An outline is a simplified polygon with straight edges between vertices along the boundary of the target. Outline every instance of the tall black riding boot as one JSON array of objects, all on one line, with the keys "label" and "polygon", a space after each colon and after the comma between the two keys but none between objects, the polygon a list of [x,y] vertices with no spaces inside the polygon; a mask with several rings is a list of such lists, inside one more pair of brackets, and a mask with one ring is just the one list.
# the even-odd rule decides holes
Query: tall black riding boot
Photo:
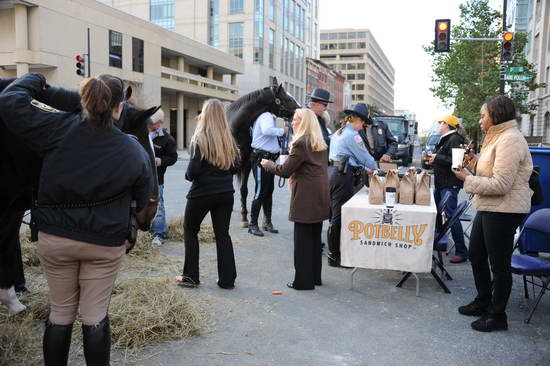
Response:
[{"label": "tall black riding boot", "polygon": [[67,365],[70,347],[73,324],[65,325],[56,325],[47,320],[45,326],[45,330],[43,338],[43,346],[44,364],[47,366],[62,366]]},{"label": "tall black riding boot", "polygon": [[84,354],[87,366],[110,366],[111,335],[110,326],[108,315],[96,325],[82,325],[83,335],[83,342]]},{"label": "tall black riding boot", "polygon": [[258,225],[258,219],[261,207],[261,201],[255,199],[252,203],[251,207],[250,216],[250,222],[248,226],[248,233],[249,233],[256,236],[264,236],[263,232],[260,229]]}]

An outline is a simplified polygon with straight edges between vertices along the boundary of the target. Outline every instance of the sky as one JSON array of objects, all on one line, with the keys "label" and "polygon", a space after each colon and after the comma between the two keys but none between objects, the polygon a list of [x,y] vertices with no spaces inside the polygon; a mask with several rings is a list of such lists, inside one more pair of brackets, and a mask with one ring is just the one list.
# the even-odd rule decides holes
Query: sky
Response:
[{"label": "sky", "polygon": [[[420,131],[429,129],[433,122],[451,113],[453,109],[445,109],[433,95],[429,89],[432,85],[432,71],[430,58],[424,51],[422,47],[433,41],[434,33],[435,19],[451,18],[451,26],[458,23],[460,14],[459,5],[466,2],[461,0],[320,0],[320,29],[351,28],[368,28],[374,36],[395,70],[394,103],[395,109],[408,109],[416,114]],[[502,10],[502,0],[491,0],[490,4],[498,10]]]}]

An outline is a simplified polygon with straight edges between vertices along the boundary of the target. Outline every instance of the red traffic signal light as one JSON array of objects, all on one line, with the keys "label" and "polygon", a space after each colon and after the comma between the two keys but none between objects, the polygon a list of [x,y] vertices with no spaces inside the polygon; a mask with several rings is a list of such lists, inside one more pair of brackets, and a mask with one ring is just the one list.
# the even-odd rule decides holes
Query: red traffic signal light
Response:
[{"label": "red traffic signal light", "polygon": [[75,58],[77,62],[76,65],[76,74],[80,76],[85,77],[85,62],[86,60],[84,56],[82,55],[77,55]]},{"label": "red traffic signal light", "polygon": [[434,52],[450,52],[450,36],[451,24],[450,19],[437,19],[435,23],[435,29]]},{"label": "red traffic signal light", "polygon": [[502,61],[512,61],[513,59],[513,43],[514,33],[512,32],[504,32],[502,35],[502,46],[501,57]]}]

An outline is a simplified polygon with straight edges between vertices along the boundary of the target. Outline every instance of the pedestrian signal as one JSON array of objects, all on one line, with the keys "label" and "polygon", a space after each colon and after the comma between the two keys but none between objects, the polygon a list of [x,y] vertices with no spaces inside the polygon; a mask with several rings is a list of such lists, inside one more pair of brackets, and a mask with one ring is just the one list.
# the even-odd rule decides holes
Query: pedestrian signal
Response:
[{"label": "pedestrian signal", "polygon": [[85,77],[85,59],[84,55],[77,55],[75,59],[76,59],[76,74],[80,76]]},{"label": "pedestrian signal", "polygon": [[434,52],[450,52],[450,36],[451,24],[450,19],[437,19],[435,23],[435,33]]},{"label": "pedestrian signal", "polygon": [[512,61],[513,59],[513,43],[514,33],[510,32],[504,32],[502,35],[502,45],[501,60],[504,61]]}]

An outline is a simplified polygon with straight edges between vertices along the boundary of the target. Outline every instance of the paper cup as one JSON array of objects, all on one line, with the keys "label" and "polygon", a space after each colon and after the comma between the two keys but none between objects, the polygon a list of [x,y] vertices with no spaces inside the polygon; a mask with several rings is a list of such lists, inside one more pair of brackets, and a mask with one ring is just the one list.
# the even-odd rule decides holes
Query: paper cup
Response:
[{"label": "paper cup", "polygon": [[465,153],[465,149],[461,148],[453,148],[452,151],[452,167],[453,169],[457,169],[462,168],[462,165]]}]

